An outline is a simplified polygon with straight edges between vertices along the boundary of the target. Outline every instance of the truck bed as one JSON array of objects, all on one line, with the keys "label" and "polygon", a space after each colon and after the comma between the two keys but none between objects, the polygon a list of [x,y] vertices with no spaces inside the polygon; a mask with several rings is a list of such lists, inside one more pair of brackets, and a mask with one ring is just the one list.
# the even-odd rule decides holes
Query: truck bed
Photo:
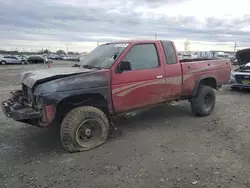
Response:
[{"label": "truck bed", "polygon": [[[216,81],[217,81],[216,86],[228,83],[229,77],[230,79],[231,67],[230,60],[224,59],[226,60],[216,59],[201,59],[203,60],[197,59],[193,60],[191,59],[189,60],[185,59],[187,60],[182,60],[180,61],[182,70],[183,77],[183,81],[182,94],[184,95],[189,94],[192,92],[192,88],[194,88],[196,83],[201,79],[205,77],[214,77]],[[220,71],[223,70],[225,71]]]}]

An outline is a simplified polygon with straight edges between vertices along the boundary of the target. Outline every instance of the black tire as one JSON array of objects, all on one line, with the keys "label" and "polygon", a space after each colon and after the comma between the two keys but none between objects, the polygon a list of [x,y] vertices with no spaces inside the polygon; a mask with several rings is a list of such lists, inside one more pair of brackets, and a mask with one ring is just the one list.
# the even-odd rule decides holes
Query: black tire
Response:
[{"label": "black tire", "polygon": [[6,63],[6,61],[1,61],[0,63],[1,65],[5,65]]},{"label": "black tire", "polygon": [[[193,114],[195,114],[197,116],[207,116],[211,114],[215,106],[216,101],[216,97],[215,94],[214,89],[208,86],[201,85],[198,89],[196,97],[194,97],[191,101],[191,107]],[[208,101],[210,102],[207,102]]]},{"label": "black tire", "polygon": [[[101,145],[107,140],[109,133],[109,122],[107,117],[104,112],[99,109],[95,107],[89,106],[84,106],[82,107],[78,107],[70,111],[64,118],[61,125],[61,132],[60,130],[61,140],[62,144],[65,150],[71,153],[74,152],[86,151],[92,149]],[[99,139],[97,135],[97,140],[91,138],[89,139],[87,134],[86,133],[87,130],[90,130],[90,135],[94,129],[92,130],[91,131],[89,127],[84,129],[84,135],[80,130],[84,124],[82,124],[86,121],[96,121],[98,126],[100,129],[100,134]],[[88,124],[88,126],[93,126],[90,124]],[[84,139],[81,137],[85,137]]]},{"label": "black tire", "polygon": [[23,59],[21,62],[22,65],[25,65],[26,63]]},{"label": "black tire", "polygon": [[231,91],[238,91],[240,89],[236,87],[231,87]]}]

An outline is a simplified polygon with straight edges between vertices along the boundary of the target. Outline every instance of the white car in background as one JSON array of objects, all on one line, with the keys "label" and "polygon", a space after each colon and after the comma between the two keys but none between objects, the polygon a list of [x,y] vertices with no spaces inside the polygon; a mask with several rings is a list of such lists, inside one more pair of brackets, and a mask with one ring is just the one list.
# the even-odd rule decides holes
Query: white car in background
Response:
[{"label": "white car in background", "polygon": [[23,65],[27,63],[27,61],[25,59],[21,58],[11,55],[7,55],[3,56],[0,56],[0,63],[1,65],[14,64],[23,64]]}]

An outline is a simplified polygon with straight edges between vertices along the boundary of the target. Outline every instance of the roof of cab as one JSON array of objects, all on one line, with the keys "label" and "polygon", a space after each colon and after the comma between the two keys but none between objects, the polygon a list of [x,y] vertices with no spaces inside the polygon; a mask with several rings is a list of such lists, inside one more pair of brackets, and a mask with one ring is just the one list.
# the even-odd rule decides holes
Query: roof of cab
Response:
[{"label": "roof of cab", "polygon": [[120,40],[122,41],[109,42],[104,44],[112,44],[116,43],[114,44],[121,43],[133,43],[131,42],[138,43],[150,43],[158,41],[166,41],[173,42],[169,40]]}]

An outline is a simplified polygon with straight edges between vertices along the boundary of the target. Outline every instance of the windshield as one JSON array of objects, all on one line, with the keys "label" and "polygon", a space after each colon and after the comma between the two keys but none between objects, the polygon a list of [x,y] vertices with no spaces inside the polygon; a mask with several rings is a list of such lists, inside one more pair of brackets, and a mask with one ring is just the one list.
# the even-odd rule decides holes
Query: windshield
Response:
[{"label": "windshield", "polygon": [[128,45],[128,43],[114,43],[110,44],[104,44],[97,47],[83,58],[80,59],[81,63],[81,66],[86,67],[92,67],[107,68],[111,68],[111,67],[117,58],[118,58]]}]

